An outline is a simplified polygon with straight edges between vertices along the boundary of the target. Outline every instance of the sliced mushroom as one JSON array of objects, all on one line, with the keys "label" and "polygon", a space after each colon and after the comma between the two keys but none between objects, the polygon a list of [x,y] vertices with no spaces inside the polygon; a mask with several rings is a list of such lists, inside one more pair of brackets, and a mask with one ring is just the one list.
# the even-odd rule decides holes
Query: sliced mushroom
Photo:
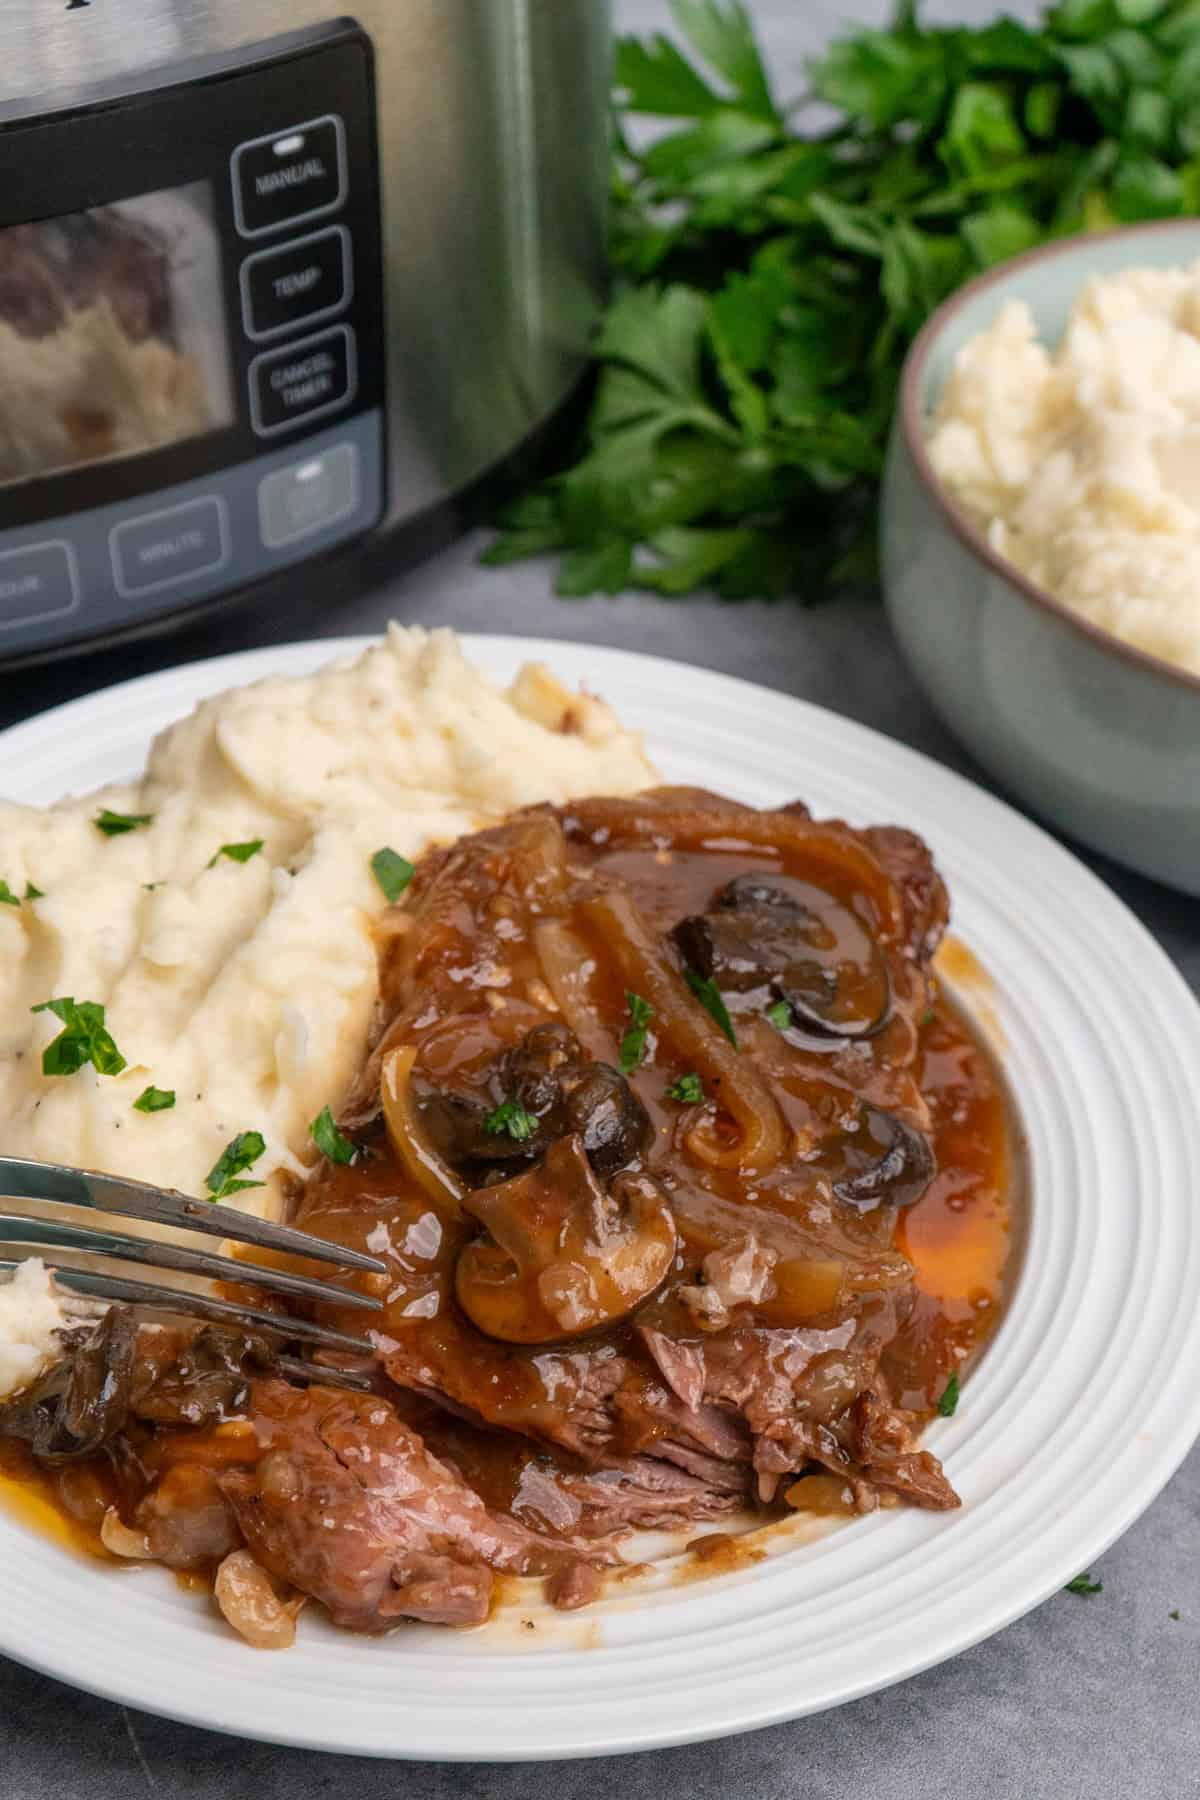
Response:
[{"label": "sliced mushroom", "polygon": [[681,920],[671,935],[689,967],[715,980],[722,992],[737,995],[759,994],[788,1004],[794,1025],[818,1035],[851,1040],[871,1037],[885,1025],[891,1004],[887,968],[880,949],[857,916],[833,896],[797,878],[769,873],[748,873],[734,879],[716,895],[710,911]]},{"label": "sliced mushroom", "polygon": [[90,1456],[120,1433],[129,1415],[138,1324],[129,1308],[113,1306],[96,1326],[63,1335],[68,1351],[31,1390],[0,1407],[0,1435],[25,1441],[38,1459],[54,1465]]},{"label": "sliced mushroom", "polygon": [[[535,1160],[561,1137],[579,1134],[594,1169],[605,1178],[633,1162],[648,1147],[653,1131],[647,1112],[622,1075],[609,1065],[588,1060],[572,1031],[558,1023],[547,1023],[532,1029],[520,1043],[497,1060],[485,1090],[438,1089],[413,1083],[419,1122],[432,1147],[453,1167],[508,1165]],[[488,1120],[501,1102],[514,1102],[527,1117],[527,1136],[488,1130]]]},{"label": "sliced mushroom", "polygon": [[217,1424],[241,1411],[252,1379],[275,1371],[278,1353],[264,1337],[211,1325],[202,1327],[185,1344],[178,1357],[132,1405],[138,1417],[159,1424],[184,1425],[196,1428]]},{"label": "sliced mushroom", "polygon": [[600,1177],[609,1178],[636,1160],[647,1149],[652,1137],[652,1126],[645,1108],[624,1077],[610,1065],[594,1062],[565,1096],[568,1128],[579,1135],[591,1166]]},{"label": "sliced mushroom", "polygon": [[[532,1029],[518,1045],[500,1055],[486,1072],[485,1085],[467,1088],[438,1086],[414,1079],[417,1113],[426,1135],[446,1161],[457,1168],[473,1164],[508,1164],[531,1160],[543,1154],[549,1143],[565,1132],[562,1077],[583,1061],[582,1050],[570,1030],[558,1023],[548,1023]],[[507,1132],[489,1131],[488,1122],[498,1106],[505,1101],[516,1104],[527,1117],[527,1134],[519,1139]]]},{"label": "sliced mushroom", "polygon": [[928,1139],[895,1116],[879,1108],[869,1107],[866,1111],[866,1143],[874,1150],[882,1149],[882,1153],[850,1175],[833,1183],[833,1192],[838,1199],[865,1212],[885,1203],[902,1207],[912,1206],[924,1194],[936,1171],[936,1162]]},{"label": "sliced mushroom", "polygon": [[533,1115],[541,1119],[562,1101],[562,1082],[586,1060],[578,1039],[567,1026],[557,1022],[546,1022],[528,1032],[522,1042],[502,1058],[500,1077],[502,1085]]},{"label": "sliced mushroom", "polygon": [[618,1175],[607,1191],[596,1177],[579,1134],[556,1141],[539,1164],[504,1183],[475,1190],[463,1202],[464,1208],[486,1228],[486,1234],[465,1247],[457,1262],[456,1291],[460,1305],[475,1325],[487,1335],[511,1343],[542,1344],[580,1336],[628,1316],[659,1287],[669,1271],[676,1249],[675,1225],[665,1198],[652,1177],[633,1173]]},{"label": "sliced mushroom", "polygon": [[476,1093],[428,1085],[414,1081],[412,1085],[415,1115],[428,1142],[448,1165],[458,1169],[469,1163],[507,1161],[536,1154],[541,1147],[532,1140],[514,1142],[510,1137],[487,1132],[487,1121],[494,1109],[488,1099]]},{"label": "sliced mushroom", "polygon": [[129,1307],[113,1306],[96,1325],[62,1334],[67,1354],[31,1390],[0,1407],[0,1435],[24,1440],[38,1459],[56,1466],[89,1457],[103,1447],[111,1457],[118,1453],[117,1441],[131,1417],[157,1424],[200,1426],[215,1424],[237,1411],[251,1380],[275,1369],[277,1353],[264,1337],[216,1326],[204,1326],[194,1333],[154,1333],[140,1339],[137,1320]]}]

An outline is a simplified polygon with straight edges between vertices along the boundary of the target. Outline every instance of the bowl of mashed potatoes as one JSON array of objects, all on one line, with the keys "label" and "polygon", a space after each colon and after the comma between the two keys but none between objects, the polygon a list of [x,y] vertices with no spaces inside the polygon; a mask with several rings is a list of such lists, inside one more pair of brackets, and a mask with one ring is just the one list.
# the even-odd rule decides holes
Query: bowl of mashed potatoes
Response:
[{"label": "bowl of mashed potatoes", "polygon": [[944,303],[916,340],[905,368],[884,491],[883,566],[888,609],[900,644],[942,717],[999,780],[1061,830],[1145,874],[1200,895],[1200,221],[1179,220],[1062,240],[991,270]]}]

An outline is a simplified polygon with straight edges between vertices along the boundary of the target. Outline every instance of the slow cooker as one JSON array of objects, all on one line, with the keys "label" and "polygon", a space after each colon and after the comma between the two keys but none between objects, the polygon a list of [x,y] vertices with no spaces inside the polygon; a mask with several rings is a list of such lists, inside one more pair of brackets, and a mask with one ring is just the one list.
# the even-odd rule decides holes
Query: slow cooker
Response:
[{"label": "slow cooker", "polygon": [[284,581],[310,558],[344,557],[374,535],[397,539],[514,454],[563,405],[580,376],[603,288],[610,38],[609,0],[363,0],[353,17],[331,16],[320,0],[27,0],[0,9],[0,663],[22,660],[181,620],[216,601]]}]

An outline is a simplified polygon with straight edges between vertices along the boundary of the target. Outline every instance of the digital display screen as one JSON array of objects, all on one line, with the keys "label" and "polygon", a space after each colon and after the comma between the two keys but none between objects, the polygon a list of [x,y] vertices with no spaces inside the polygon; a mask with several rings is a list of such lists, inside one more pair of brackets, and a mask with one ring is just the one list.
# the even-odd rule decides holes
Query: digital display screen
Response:
[{"label": "digital display screen", "polygon": [[230,425],[234,417],[221,282],[221,260],[209,182],[201,181],[69,215],[0,229],[0,486],[162,448]]}]

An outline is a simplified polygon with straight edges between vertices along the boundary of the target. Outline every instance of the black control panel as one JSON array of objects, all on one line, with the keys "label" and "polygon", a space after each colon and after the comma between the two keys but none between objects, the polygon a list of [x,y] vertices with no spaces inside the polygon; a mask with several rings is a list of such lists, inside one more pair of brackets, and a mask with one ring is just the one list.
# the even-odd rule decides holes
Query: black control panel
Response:
[{"label": "black control panel", "polygon": [[[7,249],[89,257],[88,281],[106,231],[122,250],[121,229],[167,245],[187,239],[161,285],[143,275],[142,291],[94,278],[106,323],[123,332],[113,390],[155,377],[159,388],[132,403],[133,424],[102,412],[105,379],[94,385],[98,422],[82,415],[64,386],[61,421],[50,420],[43,466],[0,470],[0,660],[28,644],[82,637],[239,586],[372,527],[384,513],[384,355],[373,55],[359,27],[343,22],[291,34],[237,53],[174,65],[143,91],[94,96],[70,110],[0,126],[0,268]],[[67,303],[60,316],[7,315],[0,295],[0,334],[36,333],[40,354],[78,324]],[[143,424],[153,399],[168,422]]]}]

